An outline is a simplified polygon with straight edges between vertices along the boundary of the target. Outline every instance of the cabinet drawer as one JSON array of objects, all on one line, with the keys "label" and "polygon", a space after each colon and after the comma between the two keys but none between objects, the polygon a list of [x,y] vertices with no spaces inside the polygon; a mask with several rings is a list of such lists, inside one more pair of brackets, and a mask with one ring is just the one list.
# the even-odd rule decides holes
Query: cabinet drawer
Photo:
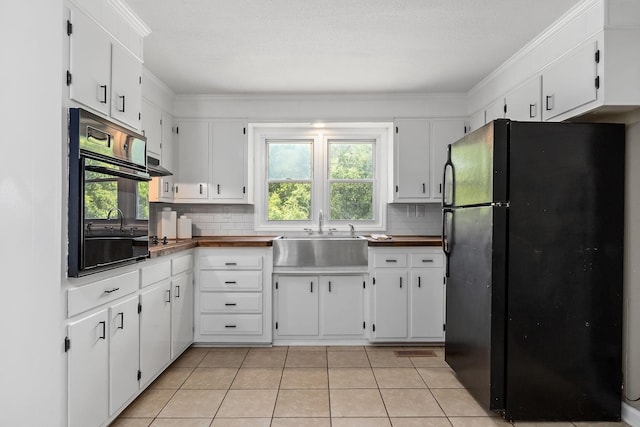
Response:
[{"label": "cabinet drawer", "polygon": [[405,268],[407,265],[407,253],[396,253],[391,252],[387,253],[374,253],[374,264],[375,268]]},{"label": "cabinet drawer", "polygon": [[411,255],[411,267],[416,268],[442,268],[444,264],[444,255],[441,253],[416,253]]},{"label": "cabinet drawer", "polygon": [[219,292],[213,293],[210,292],[200,293],[201,308],[201,312],[206,313],[262,313],[262,293]]},{"label": "cabinet drawer", "polygon": [[262,256],[250,255],[233,255],[208,255],[200,257],[200,268],[211,268],[234,269],[262,269]]},{"label": "cabinet drawer", "polygon": [[141,273],[140,286],[145,287],[152,284],[168,278],[171,276],[171,262],[168,260],[153,265],[141,268]]},{"label": "cabinet drawer", "polygon": [[70,317],[98,306],[107,303],[134,292],[138,289],[138,270],[110,278],[69,290],[67,295],[68,299],[67,316]]},{"label": "cabinet drawer", "polygon": [[175,275],[191,270],[193,267],[193,254],[189,254],[173,259],[172,262],[172,269],[171,274]]},{"label": "cabinet drawer", "polygon": [[210,315],[201,315],[200,320],[200,335],[222,334],[227,335],[262,335],[262,314],[212,314]]},{"label": "cabinet drawer", "polygon": [[210,270],[204,270],[200,272],[200,290],[245,291],[262,290],[262,271],[232,271]]}]

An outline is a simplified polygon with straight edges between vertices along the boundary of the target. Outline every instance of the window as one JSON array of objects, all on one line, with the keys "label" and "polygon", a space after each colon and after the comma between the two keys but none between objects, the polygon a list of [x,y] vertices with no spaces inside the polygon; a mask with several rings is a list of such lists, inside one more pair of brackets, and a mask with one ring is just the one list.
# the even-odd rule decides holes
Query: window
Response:
[{"label": "window", "polygon": [[383,160],[387,151],[387,141],[392,140],[392,124],[378,124],[343,124],[317,129],[302,125],[258,124],[249,127],[257,165],[263,164],[265,168],[257,168],[255,175],[256,230],[283,231],[301,231],[307,227],[317,231],[319,214],[323,213],[325,232],[329,227],[347,231],[350,222],[361,230],[385,230],[385,209],[387,181],[386,166]]}]

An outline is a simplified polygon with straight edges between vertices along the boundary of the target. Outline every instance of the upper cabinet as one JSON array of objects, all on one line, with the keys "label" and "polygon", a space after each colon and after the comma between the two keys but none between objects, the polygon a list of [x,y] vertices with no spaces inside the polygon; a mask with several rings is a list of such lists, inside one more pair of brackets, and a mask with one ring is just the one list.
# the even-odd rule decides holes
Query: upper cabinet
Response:
[{"label": "upper cabinet", "polygon": [[[588,0],[581,3],[510,59],[471,91],[470,101],[472,105],[486,106],[472,115],[472,130],[480,125],[500,117],[523,121],[560,121],[587,116],[592,113],[617,112],[634,109],[640,104],[640,53],[636,43],[640,38],[640,2],[624,0]],[[490,102],[497,96],[505,99],[505,115],[500,116],[499,105]],[[480,123],[477,119],[483,111],[485,116],[484,123]]]},{"label": "upper cabinet", "polygon": [[163,115],[162,111],[144,99],[141,106],[142,117],[141,126],[141,130],[143,134],[147,139],[147,153],[155,155],[162,163],[163,127]]},{"label": "upper cabinet", "polygon": [[[142,100],[142,132],[147,138],[147,154],[159,160],[161,166],[173,173],[175,169],[173,164],[174,152],[174,139],[175,135],[172,116],[162,111],[148,101]],[[149,200],[152,202],[162,202],[169,203],[173,201],[174,189],[174,174],[169,176],[153,177],[149,189]]]},{"label": "upper cabinet", "polygon": [[248,172],[248,155],[247,124],[245,120],[182,120],[178,126],[178,135],[176,171],[174,201],[189,203],[229,203],[240,204],[249,203],[247,182]]},{"label": "upper cabinet", "polygon": [[419,203],[440,202],[442,194],[442,173],[446,159],[446,153],[447,145],[453,143],[464,135],[465,129],[465,122],[461,119],[412,119],[395,119],[394,155],[393,166],[392,202],[399,203]]},{"label": "upper cabinet", "polygon": [[[67,72],[67,84],[69,88],[69,98],[97,112],[110,117],[135,129],[140,130],[141,107],[141,35],[122,21],[115,11],[106,6],[100,9],[103,13],[99,16],[90,16],[75,6],[71,6],[67,32],[70,44],[69,65]],[[115,21],[117,29],[123,28],[121,37],[126,43],[111,35],[106,29]]]}]

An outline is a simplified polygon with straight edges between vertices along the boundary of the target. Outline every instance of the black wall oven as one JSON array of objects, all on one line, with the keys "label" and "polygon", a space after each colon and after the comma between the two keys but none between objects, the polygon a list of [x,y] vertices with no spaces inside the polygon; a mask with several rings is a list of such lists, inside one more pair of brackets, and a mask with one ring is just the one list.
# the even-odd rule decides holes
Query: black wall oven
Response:
[{"label": "black wall oven", "polygon": [[146,138],[142,136],[79,108],[71,108],[69,112],[69,178],[68,273],[69,277],[76,277],[148,258],[149,252],[148,224],[149,214],[148,190],[150,178],[146,166]]}]

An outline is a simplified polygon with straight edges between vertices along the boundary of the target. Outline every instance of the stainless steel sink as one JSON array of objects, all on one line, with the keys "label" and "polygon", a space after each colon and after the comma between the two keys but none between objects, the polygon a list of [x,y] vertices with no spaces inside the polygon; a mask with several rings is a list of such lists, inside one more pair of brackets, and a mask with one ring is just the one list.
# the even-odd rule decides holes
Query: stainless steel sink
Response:
[{"label": "stainless steel sink", "polygon": [[319,267],[323,268],[330,267],[366,267],[368,263],[367,239],[356,236],[352,237],[321,235],[316,236],[294,237],[287,237],[273,240],[274,267]]}]

